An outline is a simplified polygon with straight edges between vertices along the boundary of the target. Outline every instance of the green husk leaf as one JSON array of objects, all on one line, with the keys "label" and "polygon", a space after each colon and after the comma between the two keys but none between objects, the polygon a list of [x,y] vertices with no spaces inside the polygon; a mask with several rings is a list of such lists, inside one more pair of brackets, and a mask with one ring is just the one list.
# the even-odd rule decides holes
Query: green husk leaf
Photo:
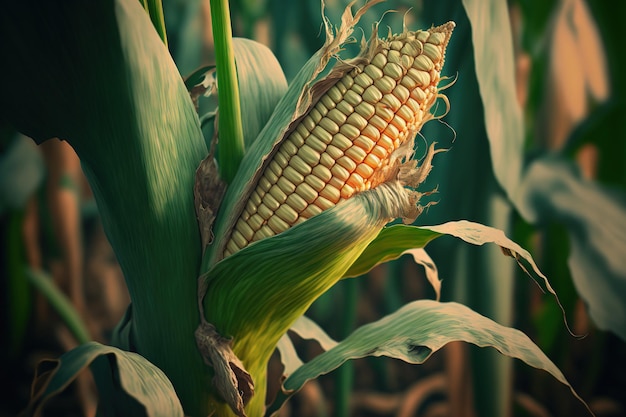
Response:
[{"label": "green husk leaf", "polygon": [[278,235],[255,242],[216,264],[205,276],[207,289],[203,304],[207,321],[213,323],[221,336],[232,338],[232,351],[240,358],[246,369],[252,376],[258,390],[246,410],[249,415],[260,415],[263,404],[265,386],[257,382],[265,380],[266,364],[280,338],[308,308],[314,300],[336,283],[387,222],[415,210],[414,192],[404,188],[398,181],[382,184],[371,190],[361,193]]},{"label": "green husk leaf", "polygon": [[32,398],[24,414],[28,415],[38,415],[44,408],[47,402],[65,390],[77,377],[80,373],[90,367],[94,375],[99,394],[98,415],[127,415],[153,417],[183,417],[184,413],[181,404],[171,383],[162,371],[140,355],[94,342],[88,342],[62,355],[58,360],[44,361],[39,365],[34,385],[42,387]]},{"label": "green husk leaf", "polygon": [[[462,341],[474,344],[480,347],[493,347],[506,356],[519,359],[536,368],[545,370],[560,382],[569,387],[574,396],[587,406],[553,362],[523,333],[515,329],[503,326],[461,304],[455,303],[442,303],[431,300],[420,300],[408,304],[394,313],[375,322],[362,326],[332,349],[319,355],[299,368],[286,379],[283,385],[286,395],[296,392],[309,380],[332,371],[348,360],[370,356],[386,356],[399,359],[412,364],[423,364],[432,354],[448,343],[454,341]],[[278,410],[280,404],[273,404],[272,409]]]}]

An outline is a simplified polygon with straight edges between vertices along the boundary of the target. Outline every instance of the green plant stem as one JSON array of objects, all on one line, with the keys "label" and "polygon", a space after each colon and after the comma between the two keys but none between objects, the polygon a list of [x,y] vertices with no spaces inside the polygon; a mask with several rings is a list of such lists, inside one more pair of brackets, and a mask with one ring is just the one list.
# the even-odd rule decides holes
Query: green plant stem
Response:
[{"label": "green plant stem", "polygon": [[[353,386],[354,376],[354,365],[353,361],[347,361],[338,369],[337,378],[337,387],[335,400],[336,404],[336,415],[340,417],[348,417],[350,414],[350,397]],[[341,316],[341,335],[343,339],[351,333],[355,326],[356,322],[356,311],[358,296],[358,283],[357,279],[349,279],[342,282],[344,292],[343,295],[343,306]]]},{"label": "green plant stem", "polygon": [[232,34],[230,14],[227,0],[211,0],[210,3],[213,35],[215,44],[215,54],[217,71],[219,98],[219,117],[218,126],[220,141],[218,155],[218,160],[221,177],[228,183],[233,180],[244,154],[244,140],[240,104],[239,89],[237,78],[232,41]]},{"label": "green plant stem", "polygon": [[168,45],[164,17],[163,9],[161,0],[140,0],[141,4],[147,12],[157,32],[162,40],[166,46]]},{"label": "green plant stem", "polygon": [[60,290],[54,283],[51,277],[46,273],[29,268],[27,268],[25,274],[30,282],[48,301],[61,317],[62,320],[76,339],[79,344],[88,343],[91,339],[89,333],[85,324],[69,299]]}]

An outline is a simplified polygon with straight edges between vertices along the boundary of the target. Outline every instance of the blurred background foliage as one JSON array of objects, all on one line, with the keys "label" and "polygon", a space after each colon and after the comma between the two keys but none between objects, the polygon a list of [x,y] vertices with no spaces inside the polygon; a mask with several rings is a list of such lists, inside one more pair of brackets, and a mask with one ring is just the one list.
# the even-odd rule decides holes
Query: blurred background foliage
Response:
[{"label": "blurred background foliage", "polygon": [[[591,319],[581,292],[575,277],[586,274],[592,290],[604,280],[614,284],[614,300],[626,306],[626,264],[608,264],[626,254],[624,231],[626,176],[626,104],[622,24],[626,12],[624,4],[590,0],[484,2],[495,20],[503,11],[508,20],[480,22],[465,11],[480,2],[453,0],[387,0],[365,15],[360,24],[366,38],[375,20],[389,10],[380,23],[381,35],[402,30],[403,21],[410,30],[455,20],[457,27],[448,49],[444,73],[455,81],[446,91],[452,107],[442,122],[431,121],[422,131],[425,141],[418,141],[418,156],[432,140],[451,150],[437,157],[427,187],[438,188],[437,203],[418,219],[418,224],[436,224],[463,218],[499,228],[532,253],[558,293],[573,333],[587,335],[580,341],[568,333],[558,306],[496,249],[461,245],[453,239],[437,239],[427,249],[440,270],[444,300],[459,301],[503,324],[523,329],[549,355],[598,416],[625,416],[626,342]],[[2,393],[0,416],[14,414],[26,404],[36,360],[46,355],[55,357],[78,342],[23,271],[25,266],[48,272],[81,316],[92,338],[106,343],[128,302],[123,279],[99,223],[98,214],[75,157],[65,142],[53,141],[38,149],[31,141],[3,128],[0,134],[0,216],[4,249],[2,253],[3,382],[12,381]],[[542,372],[515,363],[492,351],[454,344],[418,368],[392,359],[372,358],[349,362],[336,372],[308,384],[291,402],[283,415],[312,416],[550,416],[581,415],[583,410],[567,389]],[[392,312],[410,300],[434,296],[421,271],[409,259],[401,258],[360,279],[343,281],[317,301],[307,313],[334,338],[342,339],[357,326]],[[254,39],[272,48],[289,81],[324,41],[319,0],[233,0],[231,8],[235,36]],[[213,61],[209,4],[204,0],[163,0],[169,47],[183,77]],[[504,97],[519,108],[523,128],[512,132],[524,141],[524,151],[509,158],[493,147],[493,108],[486,105],[490,95],[505,94],[476,74],[479,66],[499,65],[500,60],[478,64],[474,60],[477,39],[512,57],[513,97]],[[57,403],[56,410],[67,415],[90,415],[94,409],[91,382],[86,378]],[[513,178],[538,193],[539,202],[518,199],[503,180],[502,167],[515,166],[517,159],[526,166],[538,166],[548,171],[529,171],[525,178]],[[557,188],[553,194],[562,196],[567,211],[539,191],[554,178],[574,186]],[[347,0],[328,0],[324,12],[332,22],[338,22]],[[303,341],[297,345],[304,359],[320,352],[316,343]],[[276,391],[280,369],[278,359],[270,364]],[[585,255],[572,260],[572,252]]]}]

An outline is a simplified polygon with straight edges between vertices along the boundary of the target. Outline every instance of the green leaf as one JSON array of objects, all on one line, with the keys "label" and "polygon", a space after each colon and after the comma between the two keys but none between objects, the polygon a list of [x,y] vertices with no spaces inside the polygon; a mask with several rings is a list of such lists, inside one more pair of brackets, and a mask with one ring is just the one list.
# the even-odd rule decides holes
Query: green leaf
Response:
[{"label": "green leaf", "polygon": [[241,111],[243,115],[243,128],[245,147],[249,148],[269,119],[278,103],[287,90],[287,82],[281,67],[272,51],[261,43],[242,38],[234,38],[233,43],[237,73],[240,95]]},{"label": "green leaf", "polygon": [[480,0],[462,0],[472,28],[471,32],[477,78],[484,109],[484,119],[489,141],[494,174],[500,184],[510,196],[519,186],[524,146],[524,129],[521,110],[518,103],[515,85],[515,69],[510,21],[506,2],[495,0],[486,1]]},{"label": "green leaf", "polygon": [[308,317],[303,315],[296,320],[291,327],[290,330],[297,334],[304,339],[311,339],[318,342],[323,350],[328,350],[337,345],[337,342],[327,335],[325,331],[316,323]]},{"label": "green leaf", "polygon": [[554,363],[523,333],[515,329],[503,326],[458,303],[442,303],[430,300],[419,300],[406,305],[394,313],[375,322],[362,326],[332,349],[319,355],[299,368],[285,380],[283,387],[289,394],[298,391],[308,380],[316,378],[335,369],[348,360],[371,356],[386,356],[403,360],[409,363],[420,364],[424,362],[434,353],[451,341],[462,341],[474,344],[480,347],[493,347],[506,356],[519,359],[536,368],[545,370],[560,382],[569,387],[574,396],[586,405]]},{"label": "green leaf", "polygon": [[15,2],[7,6],[0,15],[0,37],[8,41],[0,43],[0,55],[13,58],[0,68],[0,112],[20,130],[40,142],[55,136],[67,140],[76,151],[95,197],[104,228],[124,274],[133,305],[133,339],[139,352],[168,375],[189,415],[206,415],[211,387],[207,382],[209,373],[198,354],[193,334],[198,322],[198,312],[196,303],[198,267],[201,259],[201,246],[193,200],[194,173],[207,151],[194,107],[174,62],[139,2],[135,0],[107,0],[90,3],[73,0],[60,4],[39,1],[35,4]]},{"label": "green leaf", "polygon": [[574,283],[579,294],[587,304],[592,319],[598,327],[613,332],[626,341],[626,306],[624,302],[626,295],[626,268],[623,257],[626,252],[626,206],[624,202],[624,195],[582,178],[570,162],[556,158],[542,158],[530,165],[517,197],[518,205],[524,216],[535,222],[557,221],[564,224],[570,235],[570,243],[569,266]]},{"label": "green leaf", "polygon": [[60,316],[63,322],[74,336],[79,344],[89,342],[91,338],[84,322],[69,299],[57,286],[51,276],[41,271],[27,268],[25,275],[28,280],[45,298]]},{"label": "green leaf", "polygon": [[27,409],[27,415],[35,414],[44,409],[46,403],[66,389],[85,368],[91,367],[99,391],[98,415],[107,416],[123,416],[170,417],[185,416],[181,404],[171,383],[163,372],[140,355],[90,341],[62,355],[58,360],[42,362],[39,367],[34,385],[42,387],[31,399]]},{"label": "green leaf", "polygon": [[376,238],[370,244],[357,260],[348,270],[344,276],[346,278],[359,276],[368,272],[377,265],[396,259],[403,255],[407,250],[417,248],[423,248],[431,241],[441,235],[435,231],[404,225],[393,225],[383,229]]}]

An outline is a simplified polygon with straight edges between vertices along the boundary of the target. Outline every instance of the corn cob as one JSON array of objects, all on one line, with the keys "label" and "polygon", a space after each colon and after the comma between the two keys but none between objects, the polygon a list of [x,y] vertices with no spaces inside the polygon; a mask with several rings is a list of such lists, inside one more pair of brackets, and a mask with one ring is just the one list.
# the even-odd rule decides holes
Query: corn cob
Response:
[{"label": "corn cob", "polygon": [[433,117],[429,111],[439,95],[437,87],[444,61],[445,50],[454,26],[453,21],[426,31],[407,32],[381,40],[375,39],[366,53],[359,59],[313,104],[308,112],[289,130],[266,166],[233,228],[222,255],[226,257],[255,241],[275,235],[328,209],[359,192],[372,188],[386,179],[379,175],[390,162],[392,154],[409,139],[413,138],[425,122]]}]

